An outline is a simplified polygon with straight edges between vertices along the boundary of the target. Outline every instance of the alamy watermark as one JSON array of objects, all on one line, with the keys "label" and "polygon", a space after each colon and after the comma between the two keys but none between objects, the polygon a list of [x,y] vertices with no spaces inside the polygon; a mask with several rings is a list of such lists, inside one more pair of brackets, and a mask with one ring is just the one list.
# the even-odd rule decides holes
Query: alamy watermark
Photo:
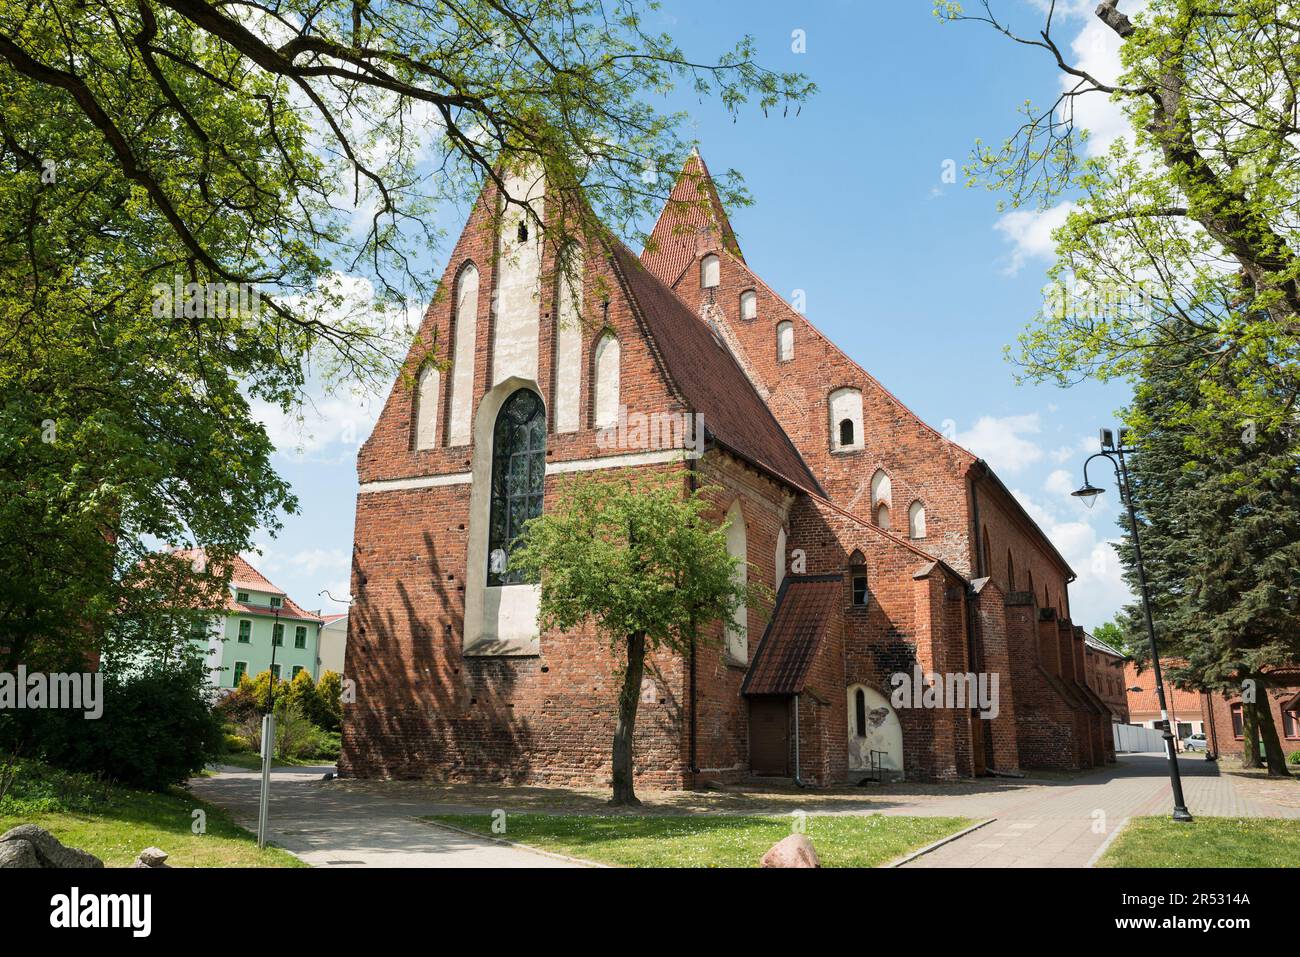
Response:
[{"label": "alamy watermark", "polygon": [[153,297],[152,314],[155,318],[248,318],[256,315],[260,307],[260,294],[257,286],[251,283],[195,282],[183,283],[182,277],[176,276],[171,284],[162,282],[154,284],[151,291]]},{"label": "alamy watermark", "polygon": [[598,428],[596,435],[596,446],[603,451],[612,450],[649,451],[679,449],[686,451],[686,458],[697,459],[703,455],[705,439],[704,417],[702,413],[670,412],[631,412],[623,404],[619,409],[617,421]]},{"label": "alamy watermark", "polygon": [[895,710],[907,708],[932,709],[944,708],[957,709],[977,708],[985,721],[995,719],[999,713],[999,673],[925,673],[918,664],[911,673],[897,672],[890,676],[891,704]]},{"label": "alamy watermark", "polygon": [[0,710],[27,710],[50,709],[82,710],[86,720],[99,719],[103,713],[103,676],[101,672],[69,673],[28,672],[24,665],[18,665],[16,673],[0,672]]}]

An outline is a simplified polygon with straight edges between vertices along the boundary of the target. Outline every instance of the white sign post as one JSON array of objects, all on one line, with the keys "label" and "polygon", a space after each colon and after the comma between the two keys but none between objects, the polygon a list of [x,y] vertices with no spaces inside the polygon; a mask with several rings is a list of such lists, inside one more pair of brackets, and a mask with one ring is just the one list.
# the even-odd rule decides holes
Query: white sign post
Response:
[{"label": "white sign post", "polygon": [[275,717],[272,712],[263,716],[262,725],[262,764],[257,839],[258,848],[265,848],[267,837],[269,789],[271,765],[275,739]]}]

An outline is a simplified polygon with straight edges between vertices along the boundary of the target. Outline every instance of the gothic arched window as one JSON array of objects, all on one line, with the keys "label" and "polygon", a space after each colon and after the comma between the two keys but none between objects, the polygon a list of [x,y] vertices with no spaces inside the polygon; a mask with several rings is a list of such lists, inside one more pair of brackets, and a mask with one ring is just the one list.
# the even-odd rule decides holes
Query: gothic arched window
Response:
[{"label": "gothic arched window", "polygon": [[526,521],[541,514],[545,473],[546,416],[541,400],[536,393],[528,389],[520,389],[509,397],[499,411],[494,429],[491,490],[488,586],[518,583],[523,579],[517,572],[506,572],[506,565],[512,544],[522,534]]}]

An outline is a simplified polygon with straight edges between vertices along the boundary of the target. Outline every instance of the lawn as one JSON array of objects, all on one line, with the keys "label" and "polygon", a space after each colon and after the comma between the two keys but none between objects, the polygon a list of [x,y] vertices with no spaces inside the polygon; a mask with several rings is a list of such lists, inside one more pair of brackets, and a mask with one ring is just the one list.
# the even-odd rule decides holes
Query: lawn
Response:
[{"label": "lawn", "polygon": [[[426,818],[558,853],[617,866],[642,867],[756,867],[768,848],[792,832],[792,816],[675,815],[621,816],[517,814],[506,817],[506,833],[492,835],[490,815],[445,815]],[[836,815],[810,815],[806,817],[806,832],[825,867],[872,867],[883,864],[972,824],[966,818]]]},{"label": "lawn", "polygon": [[[69,774],[26,761],[12,789],[0,803],[0,834],[17,825],[31,823],[45,828],[66,845],[89,851],[110,866],[129,866],[144,847],[156,846],[169,853],[168,865],[179,867],[300,867],[306,864],[277,847],[258,850],[254,835],[233,823],[225,811],[199,800],[179,787],[167,793],[155,793],[114,786],[84,775]],[[204,811],[206,834],[193,834],[195,810]]]},{"label": "lawn", "polygon": [[1143,817],[1131,820],[1107,851],[1097,866],[1110,867],[1160,867],[1177,868],[1200,867],[1295,867],[1300,860],[1300,819],[1199,817],[1190,823],[1177,823],[1165,817]]}]

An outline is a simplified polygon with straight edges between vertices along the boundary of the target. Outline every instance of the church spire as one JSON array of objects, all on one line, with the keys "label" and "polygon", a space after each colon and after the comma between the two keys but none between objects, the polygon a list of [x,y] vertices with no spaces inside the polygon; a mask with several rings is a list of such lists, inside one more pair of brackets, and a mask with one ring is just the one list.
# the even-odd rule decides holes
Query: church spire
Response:
[{"label": "church spire", "polygon": [[641,259],[648,270],[667,285],[674,286],[688,266],[703,252],[710,249],[725,248],[743,262],[743,255],[700,150],[695,146],[687,158],[656,224]]}]

